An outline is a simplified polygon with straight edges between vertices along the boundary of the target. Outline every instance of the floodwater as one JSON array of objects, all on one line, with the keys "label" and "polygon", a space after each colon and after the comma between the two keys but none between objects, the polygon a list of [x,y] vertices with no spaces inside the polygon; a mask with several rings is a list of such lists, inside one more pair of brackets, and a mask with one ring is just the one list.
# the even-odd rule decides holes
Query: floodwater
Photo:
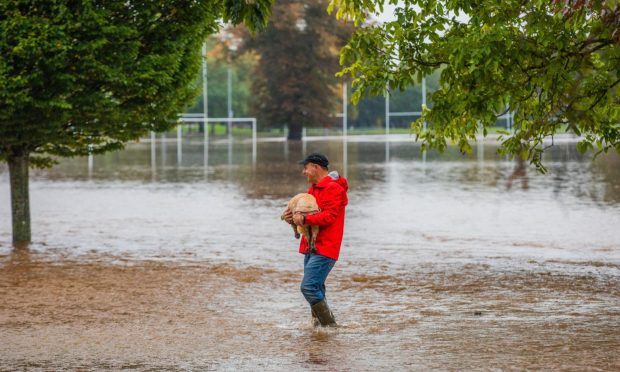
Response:
[{"label": "floodwater", "polygon": [[[610,153],[595,160],[577,153],[570,138],[557,142],[544,157],[550,173],[541,176],[528,166],[496,156],[494,143],[489,140],[465,157],[453,149],[444,154],[422,154],[410,138],[396,136],[389,142],[370,137],[351,138],[345,159],[341,141],[325,139],[296,144],[277,141],[259,141],[254,158],[250,142],[212,142],[206,161],[200,138],[183,139],[180,159],[175,138],[131,144],[125,151],[86,159],[65,159],[52,170],[32,171],[31,196],[33,243],[28,251],[11,250],[8,173],[5,166],[0,172],[0,370],[121,369],[144,370],[310,370],[315,371],[437,370],[620,370],[620,156]],[[289,197],[307,188],[296,161],[313,149],[328,153],[334,169],[346,174],[350,184],[345,233],[341,257],[327,281],[328,299],[340,327],[322,331],[311,326],[309,309],[299,290],[303,261],[290,228],[278,219]]]}]

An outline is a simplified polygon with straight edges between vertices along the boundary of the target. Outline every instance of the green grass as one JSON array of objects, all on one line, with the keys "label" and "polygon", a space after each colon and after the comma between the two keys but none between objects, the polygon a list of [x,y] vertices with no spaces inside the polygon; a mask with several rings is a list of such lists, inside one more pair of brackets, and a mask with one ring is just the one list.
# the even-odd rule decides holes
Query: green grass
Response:
[{"label": "green grass", "polygon": [[[329,129],[319,128],[307,128],[306,133],[307,137],[318,136],[338,136],[342,135],[342,131],[340,127],[327,128]],[[385,128],[377,127],[372,128],[352,128],[348,129],[347,134],[351,136],[360,135],[381,135],[385,134]],[[210,135],[214,137],[227,137],[227,124],[223,123],[210,124]],[[240,127],[233,126],[232,133],[234,137],[252,137],[252,131],[250,125],[245,125]],[[280,129],[273,129],[269,131],[258,131],[257,136],[262,138],[275,137],[283,137],[286,132]],[[190,135],[195,135],[199,133],[197,125],[189,126],[183,125],[182,132],[184,136]],[[390,128],[390,134],[411,134],[410,128]],[[487,135],[498,135],[500,130],[506,130],[503,126],[487,127]],[[566,125],[557,131],[557,133],[566,133]],[[172,136],[176,134],[176,129],[167,133]],[[482,135],[482,131],[479,131],[478,135]]]},{"label": "green grass", "polygon": [[[385,134],[385,128],[357,128],[355,129],[349,129],[347,132],[348,135],[380,135]],[[411,134],[410,128],[390,128],[390,134]]]},{"label": "green grass", "polygon": [[[348,135],[381,135],[385,134],[385,128],[356,128],[354,129],[350,128],[346,131]],[[342,135],[342,128],[330,128],[326,130],[322,128],[308,128],[306,132],[307,136]],[[409,128],[390,128],[390,134],[409,134],[411,133]]]}]

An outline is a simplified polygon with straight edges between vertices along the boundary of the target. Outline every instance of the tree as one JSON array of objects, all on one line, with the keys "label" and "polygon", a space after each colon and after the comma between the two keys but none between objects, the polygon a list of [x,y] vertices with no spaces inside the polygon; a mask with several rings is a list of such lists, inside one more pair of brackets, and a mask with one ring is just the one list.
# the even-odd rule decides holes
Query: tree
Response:
[{"label": "tree", "polygon": [[[546,147],[544,141],[562,129],[584,137],[576,146],[582,153],[596,147],[599,153],[614,148],[620,152],[620,6],[618,0],[560,0],[536,1],[508,0],[504,1],[484,0],[389,0],[393,4],[398,4],[395,21],[359,28],[341,53],[342,75],[350,75],[356,90],[352,99],[356,103],[363,93],[380,94],[387,90],[402,89],[441,68],[440,88],[432,94],[433,108],[424,110],[424,116],[412,124],[412,129],[422,141],[422,148],[446,149],[447,139],[459,145],[461,151],[471,152],[470,142],[481,128],[486,136],[486,128],[494,124],[498,116],[506,112],[514,112],[514,133],[502,133],[500,154],[517,155],[535,164],[540,171],[545,171],[541,157]],[[347,18],[360,25],[368,15],[382,10],[383,0],[332,0],[329,10],[338,9],[336,18]],[[424,121],[429,123],[428,130],[423,130]]]},{"label": "tree", "polygon": [[271,0],[245,1],[241,0],[181,1],[74,0],[65,2],[15,0],[0,2],[0,152],[0,161],[9,162],[13,232],[13,242],[17,246],[31,241],[28,183],[28,166],[48,167],[54,164],[52,156],[74,156],[101,153],[122,148],[127,141],[135,140],[152,130],[161,131],[175,125],[176,115],[195,97],[196,89],[193,83],[200,65],[200,48],[207,35],[215,32],[221,19],[235,23],[245,22],[253,30],[263,27],[270,12]]},{"label": "tree", "polygon": [[252,86],[253,96],[252,110],[262,126],[273,127],[289,126],[288,140],[301,140],[303,127],[322,126],[327,124],[338,109],[340,92],[338,81],[334,76],[338,69],[338,51],[352,33],[352,27],[336,20],[328,15],[325,10],[327,3],[323,0],[285,0],[275,3],[273,10],[273,15],[266,30],[252,39],[247,39],[243,49],[254,50],[260,57]]}]

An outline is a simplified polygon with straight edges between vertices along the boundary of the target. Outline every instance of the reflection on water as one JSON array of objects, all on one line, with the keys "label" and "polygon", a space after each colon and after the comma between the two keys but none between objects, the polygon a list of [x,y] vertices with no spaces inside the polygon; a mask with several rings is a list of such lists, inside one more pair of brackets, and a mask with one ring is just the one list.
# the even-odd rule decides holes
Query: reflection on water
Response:
[{"label": "reflection on water", "polygon": [[[33,171],[31,189],[34,242],[28,252],[10,249],[9,190],[6,168],[0,168],[0,314],[0,365],[8,369],[108,369],[307,370],[550,369],[620,369],[620,230],[620,156],[611,153],[594,161],[577,153],[571,143],[559,143],[544,156],[550,174],[540,175],[526,164],[497,157],[494,143],[487,143],[465,157],[453,149],[442,155],[431,152],[424,155],[409,141],[379,142],[354,138],[348,144],[346,165],[340,141],[318,140],[304,143],[258,142],[256,163],[252,161],[252,143],[210,143],[207,167],[201,140],[185,139],[179,162],[176,140],[158,138],[153,148],[149,141],[128,146],[125,151],[94,157],[91,169],[87,159],[64,159],[53,170]],[[306,150],[327,152],[335,169],[347,174],[351,185],[342,255],[327,283],[329,299],[341,328],[319,332],[310,326],[309,311],[298,289],[302,262],[289,228],[278,217],[289,197],[307,188],[296,162]]]},{"label": "reflection on water", "polygon": [[514,182],[520,189],[527,189],[531,180],[535,190],[554,190],[555,194],[567,193],[605,203],[620,203],[620,156],[615,153],[603,155],[593,162],[590,155],[581,155],[576,151],[574,142],[567,141],[558,143],[545,153],[544,161],[550,174],[540,175],[526,162],[499,157],[496,152],[497,143],[489,141],[479,146],[469,155],[463,155],[453,146],[441,155],[435,152],[421,153],[418,146],[407,137],[389,144],[388,159],[386,161],[386,143],[378,141],[354,141],[347,143],[347,164],[343,164],[342,142],[335,140],[316,140],[292,143],[280,141],[259,142],[257,148],[257,160],[253,163],[252,144],[247,141],[210,143],[208,163],[205,167],[204,145],[200,139],[187,139],[182,145],[182,155],[180,159],[176,139],[159,138],[154,144],[149,141],[129,145],[126,150],[94,157],[91,170],[87,158],[65,159],[51,171],[34,171],[35,175],[50,180],[68,180],[167,182],[187,183],[221,181],[247,189],[250,197],[286,196],[290,194],[290,186],[296,190],[305,183],[298,175],[300,170],[295,161],[303,158],[304,152],[319,151],[329,154],[332,165],[359,187],[369,186],[375,181],[386,182],[387,169],[394,165],[403,166],[417,173],[413,182],[437,182],[454,187],[497,187],[501,184],[510,190]]}]

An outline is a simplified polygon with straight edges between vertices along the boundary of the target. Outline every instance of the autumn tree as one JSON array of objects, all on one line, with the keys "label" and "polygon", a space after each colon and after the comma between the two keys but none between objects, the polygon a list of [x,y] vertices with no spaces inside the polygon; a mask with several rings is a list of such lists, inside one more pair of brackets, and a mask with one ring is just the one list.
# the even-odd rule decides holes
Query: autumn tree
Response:
[{"label": "autumn tree", "polygon": [[21,245],[31,240],[28,180],[29,166],[52,166],[54,156],[75,156],[101,153],[122,148],[127,141],[135,140],[151,131],[165,130],[176,124],[176,115],[195,97],[196,89],[193,85],[200,65],[200,48],[207,36],[217,30],[221,20],[237,23],[244,22],[252,29],[263,27],[269,14],[271,0],[213,0],[207,1],[85,0],[63,1],[31,0],[0,1],[0,161],[8,162],[10,176],[13,237],[14,245]]},{"label": "autumn tree", "polygon": [[[443,150],[449,141],[455,143],[465,152],[471,151],[469,143],[481,129],[486,136],[486,129],[495,123],[498,116],[506,112],[514,113],[514,132],[502,134],[499,153],[526,158],[544,172],[541,155],[557,131],[564,130],[583,137],[576,147],[583,152],[594,148],[598,153],[620,148],[620,5],[618,0],[548,0],[542,1],[496,0],[388,0],[397,6],[395,20],[381,25],[363,25],[367,15],[382,11],[384,0],[331,0],[330,10],[336,10],[336,18],[348,18],[361,26],[342,51],[343,75],[350,77],[356,89],[353,100],[358,101],[364,92],[380,94],[419,82],[423,76],[441,69],[440,87],[432,95],[433,105],[412,126],[424,149],[428,147]],[[424,121],[429,124],[427,130],[422,129]]]},{"label": "autumn tree", "polygon": [[322,0],[283,0],[276,3],[267,29],[253,38],[247,38],[243,46],[244,50],[253,50],[258,54],[259,60],[254,77],[252,89],[253,95],[252,110],[262,127],[280,127],[285,126],[289,128],[288,140],[301,140],[303,127],[319,127],[327,125],[339,108],[340,85],[334,74],[338,71],[339,50],[352,33],[352,25],[337,21],[326,13],[327,2]]}]

